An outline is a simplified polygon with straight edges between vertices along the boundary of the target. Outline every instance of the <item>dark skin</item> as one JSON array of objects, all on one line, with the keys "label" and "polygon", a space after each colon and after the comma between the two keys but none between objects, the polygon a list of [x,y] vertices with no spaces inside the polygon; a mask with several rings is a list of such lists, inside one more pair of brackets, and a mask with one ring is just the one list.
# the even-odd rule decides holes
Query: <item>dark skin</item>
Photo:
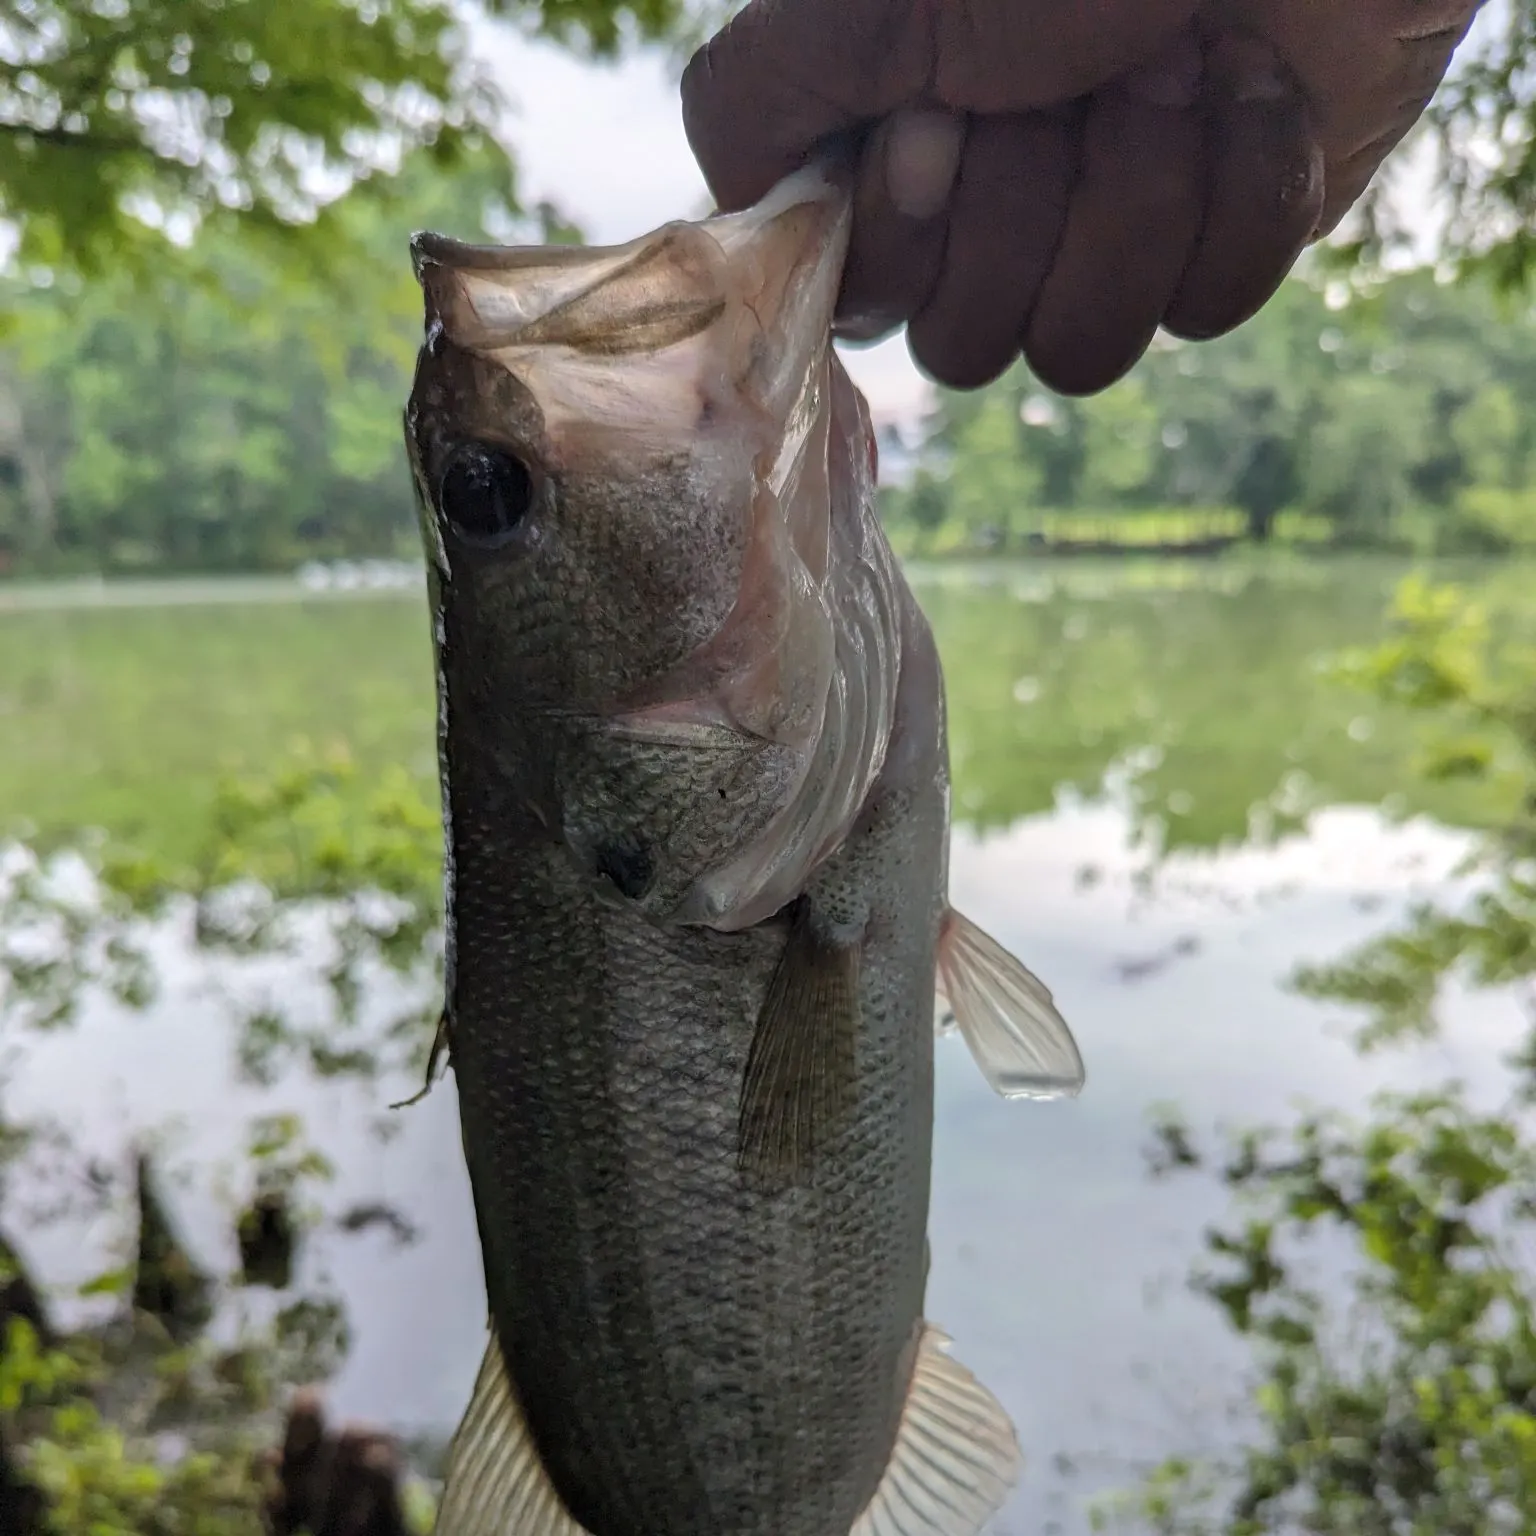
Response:
[{"label": "dark skin", "polygon": [[839,314],[839,334],[870,341],[906,323],[914,358],[938,382],[969,389],[991,382],[1021,354],[1042,382],[1066,394],[1093,394],[1125,374],[1161,327],[1186,339],[1209,339],[1239,326],[1266,303],[1308,242],[1332,230],[1431,99],[1481,0],[1050,0],[754,0],[692,59],[683,81],[684,125],[712,192],[725,210],[747,206],[830,136],[854,134],[862,145],[855,222]]}]

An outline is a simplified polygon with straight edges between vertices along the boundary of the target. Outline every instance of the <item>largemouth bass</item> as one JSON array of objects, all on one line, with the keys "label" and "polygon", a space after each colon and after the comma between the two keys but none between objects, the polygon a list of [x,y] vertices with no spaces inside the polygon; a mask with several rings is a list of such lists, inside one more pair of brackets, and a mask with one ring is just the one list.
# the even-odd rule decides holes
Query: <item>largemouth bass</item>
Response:
[{"label": "largemouth bass", "polygon": [[405,429],[425,530],[438,671],[448,922],[446,1024],[483,1255],[492,1334],[472,1400],[452,1445],[437,1529],[444,1536],[912,1536],[977,1532],[1006,1497],[1020,1459],[1009,1418],[924,1319],[937,990],[993,1086],[1010,1095],[1075,1093],[1084,1075],[1075,1045],[1042,984],[947,903],[949,792],[942,674],[931,634],[875,515],[875,440],[867,408],[828,344],[851,208],[839,174],[810,168],[745,213],[676,224],[616,248],[484,248],[421,235],[413,247],[427,323]]}]

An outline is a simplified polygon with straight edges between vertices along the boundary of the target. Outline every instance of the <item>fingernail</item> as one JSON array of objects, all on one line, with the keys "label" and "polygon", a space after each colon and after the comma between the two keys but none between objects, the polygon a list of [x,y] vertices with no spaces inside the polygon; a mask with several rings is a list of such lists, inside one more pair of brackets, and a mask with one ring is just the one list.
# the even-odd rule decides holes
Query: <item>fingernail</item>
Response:
[{"label": "fingernail", "polygon": [[1123,76],[1123,88],[1129,94],[1150,105],[1172,109],[1183,109],[1192,105],[1197,95],[1204,71],[1203,58],[1199,43],[1193,36],[1183,35],[1156,59]]},{"label": "fingernail", "polygon": [[889,121],[885,155],[885,178],[888,195],[898,211],[917,221],[934,217],[946,204],[958,168],[964,134],[964,121],[958,114],[935,108],[909,108],[896,112]]}]

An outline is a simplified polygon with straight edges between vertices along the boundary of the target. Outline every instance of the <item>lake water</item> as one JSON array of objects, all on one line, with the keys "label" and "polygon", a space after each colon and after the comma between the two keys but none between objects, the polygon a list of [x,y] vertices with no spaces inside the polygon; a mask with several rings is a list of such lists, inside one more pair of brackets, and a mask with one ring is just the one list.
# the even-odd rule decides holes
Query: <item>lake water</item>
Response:
[{"label": "lake water", "polygon": [[[1143,1162],[1151,1107],[1177,1103],[1195,1127],[1283,1117],[1298,1098],[1350,1107],[1384,1084],[1484,1076],[1524,1022],[1514,999],[1495,993],[1453,998],[1444,1043],[1366,1060],[1349,1048],[1344,1015],[1295,996],[1284,983],[1297,963],[1333,959],[1424,896],[1447,894],[1469,834],[1454,828],[1494,809],[1463,798],[1426,799],[1410,780],[1414,729],[1321,677],[1319,657],[1373,637],[1394,571],[1375,567],[1262,574],[1155,567],[1065,575],[1016,568],[918,574],[950,672],[958,813],[953,900],[1024,958],[1054,990],[1088,1061],[1088,1090],[1071,1104],[1006,1104],[990,1094],[957,1038],[940,1042],[929,1313],[1014,1414],[1029,1463],[998,1531],[1086,1530],[1082,1498],[1161,1454],[1218,1443],[1245,1390],[1239,1346],[1181,1283],[1225,1197],[1195,1180],[1149,1183]],[[190,1174],[172,1198],[209,1263],[227,1265],[227,1191],[250,1114],[297,1107],[342,1170],[324,1205],[387,1200],[417,1227],[417,1242],[320,1232],[307,1251],[305,1279],[333,1284],[349,1306],[353,1344],[331,1392],[336,1408],[413,1433],[447,1431],[464,1404],[484,1340],[483,1289],[450,1078],[380,1142],[371,1129],[392,1090],[288,1080],[266,1091],[238,1084],[219,995],[266,985],[300,1008],[315,976],[304,956],[216,964],[172,920],[152,940],[165,991],[141,1014],[92,999],[75,1030],[16,1042],[8,1113],[61,1115],[94,1152],[119,1164],[129,1135],[170,1125],[173,1162]],[[260,733],[248,719],[221,735],[226,712],[269,697],[274,653],[294,676],[329,664],[328,723],[381,757],[413,760],[431,731],[418,601],[396,597],[221,604],[210,602],[0,613],[0,701],[13,815],[57,828],[82,806],[126,804],[93,781],[151,763],[160,696],[188,700],[188,674],[201,678],[197,721],[175,723],[176,771],[194,789],[238,740],[240,761],[258,766]],[[13,1190],[4,1221],[48,1280],[63,1287],[102,1269],[120,1236],[111,1218],[57,1225],[24,1223]],[[62,755],[25,766],[28,718],[87,718],[110,652],[109,676],[136,678],[139,735],[98,709],[76,784]],[[131,829],[143,841],[174,838],[173,813],[145,787]],[[273,709],[284,731],[307,725],[303,698]],[[202,734],[202,768],[187,740]]]}]

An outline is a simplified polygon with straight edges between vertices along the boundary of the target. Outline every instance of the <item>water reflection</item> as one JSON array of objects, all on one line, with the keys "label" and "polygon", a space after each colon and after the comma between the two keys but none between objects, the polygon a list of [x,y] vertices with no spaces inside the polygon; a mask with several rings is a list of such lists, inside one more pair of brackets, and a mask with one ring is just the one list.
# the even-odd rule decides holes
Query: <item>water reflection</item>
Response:
[{"label": "water reflection", "polygon": [[[1282,829],[1312,804],[1379,801],[1386,792],[1406,790],[1408,807],[1463,826],[1490,814],[1486,796],[1459,784],[1421,785],[1408,771],[1421,737],[1414,724],[1318,676],[1323,657],[1379,637],[1384,604],[1403,567],[1368,561],[1340,566],[1121,565],[1048,573],[1010,565],[917,569],[913,577],[946,659],[958,817],[994,829],[1052,809],[1063,786],[1093,798],[1117,765],[1133,773],[1132,811],[1142,831],[1174,848],[1248,838],[1256,805]],[[418,597],[316,595],[275,583],[254,603],[239,584],[200,584],[174,606],[0,608],[0,716],[16,749],[0,755],[0,833],[24,819],[45,835],[103,824],[170,858],[185,857],[215,771],[229,766],[264,774],[295,737],[347,743],[366,775],[398,765],[430,773],[434,714],[427,625]]]},{"label": "water reflection", "polygon": [[[1085,1530],[1085,1494],[1126,1480],[1139,1460],[1223,1440],[1241,1380],[1238,1342],[1181,1283],[1226,1193],[1193,1180],[1149,1184],[1143,1161],[1149,1107],[1172,1100],[1198,1125],[1282,1116],[1296,1097],[1353,1108],[1375,1087],[1466,1077],[1493,1085],[1496,1058],[1524,1021],[1508,995],[1456,994],[1442,1041],[1377,1060],[1359,1057],[1335,1014],[1285,989],[1296,964],[1326,960],[1395,921],[1415,899],[1451,896],[1470,825],[1498,809],[1459,784],[1411,790],[1397,808],[1436,814],[1402,822],[1363,806],[1410,779],[1415,729],[1367,700],[1319,682],[1318,657],[1374,637],[1393,570],[1275,572],[1154,566],[1047,576],[1002,566],[916,573],[947,661],[958,817],[952,874],[955,903],[1034,966],[1056,993],[1088,1060],[1089,1088],[1072,1104],[1007,1104],[991,1096],[958,1040],[939,1044],[930,1312],[1015,1415],[1031,1467],[999,1531]],[[132,1142],[154,1127],[168,1166],[187,1175],[169,1191],[199,1260],[219,1274],[238,1268],[234,1215],[251,1196],[248,1131],[255,1118],[296,1113],[337,1176],[307,1191],[320,1217],[299,1251],[296,1292],[343,1299],[352,1341],[329,1392],[333,1409],[429,1439],[446,1433],[463,1407],[485,1338],[479,1257],[450,1084],[395,1115],[381,1109],[420,1084],[398,1064],[380,1081],[328,1079],[291,1068],[262,1085],[232,1023],[269,1007],[324,1035],[333,1003],[323,931],[301,927],[293,951],[242,956],[200,948],[185,910],[138,934],[161,991],[142,1012],[89,992],[75,1030],[13,1039],[8,1118],[52,1117],[71,1138],[70,1159],[122,1170]],[[0,705],[40,722],[30,759],[0,763],[30,817],[62,827],[133,801],[127,831],[195,863],[188,810],[229,741],[270,752],[273,737],[320,722],[363,743],[364,782],[374,763],[417,762],[430,712],[420,605],[395,599],[293,603],[263,605],[0,615],[0,655],[25,657],[25,671],[0,672]],[[121,1258],[122,1212],[99,1201],[59,1223],[38,1219],[52,1194],[10,1185],[5,1214],[8,1231],[51,1286],[74,1287]],[[367,969],[358,998],[361,1038],[387,1037],[396,1021],[427,1017],[431,964],[411,975]],[[242,1292],[215,1323],[227,1335],[274,1312],[278,1299]],[[90,733],[84,769],[54,746],[71,733]],[[225,714],[259,699],[266,713],[235,726]]]},{"label": "water reflection", "polygon": [[[930,1312],[1006,1402],[1031,1453],[1031,1472],[999,1530],[1028,1532],[1095,1483],[1122,1481],[1128,1460],[1190,1444],[1188,1415],[1217,1434],[1237,1352],[1212,1313],[1179,1290],[1204,1224],[1221,1210],[1220,1191],[1147,1184],[1142,1161],[1149,1105],[1176,1099],[1196,1123],[1280,1115],[1296,1095],[1349,1107],[1378,1085],[1488,1072],[1511,1027],[1512,1001],[1489,994],[1460,1001],[1452,1042],[1364,1062],[1313,1005],[1282,990],[1288,970],[1375,932],[1417,898],[1446,891],[1466,838],[1423,821],[1393,827],[1370,810],[1332,809],[1277,847],[1172,857],[1151,879],[1126,806],[1071,804],[998,833],[957,836],[952,880],[957,902],[1043,972],[1073,1024],[1090,1066],[1090,1089],[1074,1104],[1007,1104],[992,1097],[958,1041],[940,1044]],[[267,1089],[237,1086],[230,1032],[210,1026],[208,959],[165,932],[153,945],[166,990],[147,1017],[92,1002],[74,1033],[44,1037],[29,1049],[13,1083],[13,1114],[69,1111],[86,1155],[119,1160],[128,1132],[148,1123],[175,1127],[174,1163],[199,1175],[175,1195],[200,1255],[220,1269],[236,1264],[229,1218],[247,1118],[282,1108],[304,1114],[313,1141],[339,1171],[321,1198],[328,1219],[306,1246],[299,1281],[345,1297],[354,1342],[331,1390],[337,1412],[384,1420],[408,1435],[446,1433],[464,1404],[485,1337],[479,1262],[451,1087],[392,1117],[390,1138],[377,1135],[378,1102],[410,1079],[368,1090],[298,1078]],[[83,1280],[106,1264],[116,1234],[110,1220],[19,1233],[38,1267],[56,1284]],[[383,1227],[347,1236],[337,1221],[361,1202],[396,1208],[419,1239],[406,1245]],[[1066,1484],[1049,1469],[1051,1454],[1071,1455],[1085,1470]],[[219,986],[237,987],[225,963]],[[240,984],[257,984],[264,960]]]}]

